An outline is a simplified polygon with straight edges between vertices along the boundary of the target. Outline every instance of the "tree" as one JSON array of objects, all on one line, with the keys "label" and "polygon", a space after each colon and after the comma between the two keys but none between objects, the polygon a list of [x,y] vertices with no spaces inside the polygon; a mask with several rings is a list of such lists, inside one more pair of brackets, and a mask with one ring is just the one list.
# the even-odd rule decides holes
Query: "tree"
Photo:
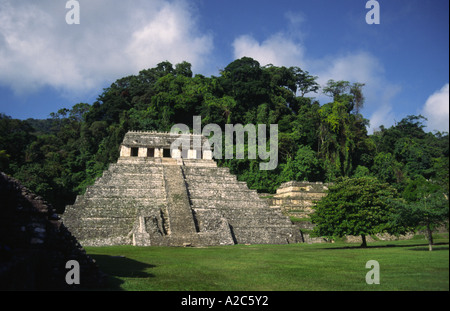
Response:
[{"label": "tree", "polygon": [[289,70],[291,71],[295,78],[295,82],[297,89],[298,92],[300,92],[300,96],[303,97],[307,94],[312,92],[316,93],[319,89],[320,87],[316,80],[319,77],[313,76],[311,76],[308,71],[304,71],[298,67],[290,67]]},{"label": "tree", "polygon": [[323,164],[321,160],[316,156],[316,152],[312,150],[309,146],[300,146],[294,158],[295,159],[288,158],[287,163],[281,165],[282,171],[279,177],[280,183],[294,180],[299,181],[322,181],[324,177]]},{"label": "tree", "polygon": [[374,157],[374,163],[372,167],[372,171],[376,177],[382,181],[390,183],[398,183],[402,181],[403,177],[401,164],[395,160],[394,156],[390,153],[380,152]]},{"label": "tree", "polygon": [[355,83],[352,85],[346,81],[339,81],[329,80],[326,87],[324,87],[323,92],[328,95],[333,97],[333,102],[328,103],[323,105],[318,111],[320,118],[320,123],[318,129],[318,149],[319,155],[327,164],[331,170],[337,172],[339,176],[350,176],[352,171],[357,167],[359,159],[361,155],[370,150],[366,127],[369,121],[365,119],[358,112],[363,105],[364,99],[362,92],[362,88],[365,84]]},{"label": "tree", "polygon": [[333,101],[339,101],[348,102],[348,112],[354,111],[355,114],[359,114],[360,109],[362,109],[365,100],[362,89],[366,84],[360,83],[355,83],[351,84],[347,81],[335,81],[331,79],[327,83],[327,85],[323,89],[323,93],[329,96],[333,97]]},{"label": "tree", "polygon": [[235,118],[232,122],[244,123],[243,117],[247,111],[250,111],[257,108],[260,104],[270,101],[268,71],[264,71],[260,66],[259,62],[249,57],[243,57],[243,58],[236,60],[231,63],[221,72],[221,76],[219,81],[226,94],[234,98],[237,104],[235,114]]},{"label": "tree", "polygon": [[1,170],[7,173],[12,173],[26,161],[25,152],[27,146],[36,138],[32,135],[33,129],[28,122],[15,119],[0,113],[0,170]]},{"label": "tree", "polygon": [[350,92],[353,96],[353,108],[356,114],[359,114],[359,112],[363,107],[365,99],[365,98],[362,92],[362,87],[366,85],[365,84],[359,83],[354,83],[350,88]]},{"label": "tree", "polygon": [[176,64],[175,69],[175,74],[177,75],[181,75],[190,78],[192,78],[193,73],[191,69],[191,64],[185,61],[181,62],[183,63]]},{"label": "tree", "polygon": [[341,237],[347,235],[361,235],[362,239],[362,243],[361,247],[367,247],[366,236],[368,235],[386,232],[392,234],[401,234],[406,232],[406,227],[392,221],[395,211],[390,201],[396,198],[397,194],[396,190],[388,184],[380,181],[372,177],[350,178],[341,178],[333,185],[329,187],[328,194],[315,204],[315,211],[311,216],[312,223],[316,223],[315,232],[322,236],[336,236]]},{"label": "tree", "polygon": [[399,206],[398,213],[400,221],[408,225],[418,228],[424,227],[426,231],[429,245],[429,250],[432,251],[433,240],[432,233],[437,227],[442,225],[448,221],[449,211],[449,203],[448,198],[445,194],[443,189],[439,185],[427,180],[423,176],[419,176],[410,182],[403,192],[403,197],[407,203]]},{"label": "tree", "polygon": [[423,131],[426,126],[422,123],[427,120],[422,116],[409,115],[393,126],[387,129],[383,127],[372,136],[376,151],[374,158],[374,164],[372,169],[376,176],[386,181],[399,183],[419,175],[429,179],[437,181],[443,186],[448,185],[448,175],[444,175],[448,168],[449,142],[448,133],[432,133]]},{"label": "tree", "polygon": [[325,87],[323,89],[323,93],[329,96],[333,97],[334,102],[335,101],[339,101],[339,97],[350,89],[350,84],[348,81],[344,81],[340,80],[341,81],[334,81],[333,79],[329,79]]}]

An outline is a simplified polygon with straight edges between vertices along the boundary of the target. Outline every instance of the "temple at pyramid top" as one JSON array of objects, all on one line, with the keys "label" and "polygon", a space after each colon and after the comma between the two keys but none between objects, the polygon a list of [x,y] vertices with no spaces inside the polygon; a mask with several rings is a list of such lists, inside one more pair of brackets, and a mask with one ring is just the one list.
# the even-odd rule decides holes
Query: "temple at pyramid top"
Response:
[{"label": "temple at pyramid top", "polygon": [[[175,135],[169,133],[147,132],[127,132],[121,145],[120,154],[121,157],[164,158],[172,158],[177,159],[181,158],[186,159],[199,159],[212,160],[212,152],[209,147],[208,141],[206,137],[199,135],[186,135],[190,147],[182,148],[182,145],[174,147],[174,142],[181,137],[181,134]],[[198,138],[198,147],[193,141]]]}]

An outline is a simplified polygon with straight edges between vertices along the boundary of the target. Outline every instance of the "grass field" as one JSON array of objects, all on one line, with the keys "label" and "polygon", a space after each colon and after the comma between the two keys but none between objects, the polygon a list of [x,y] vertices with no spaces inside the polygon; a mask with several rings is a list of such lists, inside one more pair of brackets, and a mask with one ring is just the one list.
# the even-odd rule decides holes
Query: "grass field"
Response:
[{"label": "grass field", "polygon": [[[369,248],[363,249],[354,244],[335,243],[331,244],[251,245],[240,245],[202,248],[117,246],[111,247],[85,247],[87,253],[95,259],[103,272],[109,275],[109,290],[186,291],[323,291],[338,291],[342,290],[361,291],[373,290],[449,291],[449,251],[448,238],[435,239],[434,251],[428,252],[427,241],[420,239],[404,241],[377,242],[369,243]],[[365,266],[368,260],[377,260],[380,266],[380,284],[366,285],[365,277],[369,270]]]}]

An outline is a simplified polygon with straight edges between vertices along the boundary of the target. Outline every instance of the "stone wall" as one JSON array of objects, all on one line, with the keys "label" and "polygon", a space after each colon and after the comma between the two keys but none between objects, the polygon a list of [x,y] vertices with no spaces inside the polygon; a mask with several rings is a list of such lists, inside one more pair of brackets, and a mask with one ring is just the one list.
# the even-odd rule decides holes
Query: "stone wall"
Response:
[{"label": "stone wall", "polygon": [[[209,148],[209,142],[203,135],[187,135],[179,140],[180,145],[174,144],[177,139],[181,138],[181,135],[172,135],[169,133],[164,133],[133,131],[126,134],[120,148],[120,157],[138,157],[143,158],[147,157],[162,158],[167,157],[171,158],[198,159],[212,160],[212,152]],[[204,146],[208,146],[208,148],[204,148]]]},{"label": "stone wall", "polygon": [[0,172],[0,290],[57,290],[78,287],[74,285],[66,285],[65,276],[68,271],[65,267],[68,260],[77,260],[80,266],[81,287],[100,287],[104,284],[105,278],[92,259],[88,256],[76,239],[61,222],[55,212],[54,208],[41,198],[32,193],[17,181]]},{"label": "stone wall", "polygon": [[306,182],[290,181],[280,185],[275,194],[269,200],[269,205],[274,208],[279,207],[283,214],[299,218],[308,219],[310,214],[313,212],[312,206],[314,205],[313,201],[318,201],[326,195],[329,184],[320,182]]},{"label": "stone wall", "polygon": [[329,184],[320,182],[308,182],[291,181],[281,184],[277,190],[275,195],[262,194],[261,196],[266,198],[271,208],[279,208],[283,215],[291,217],[295,219],[294,223],[300,235],[299,241],[307,243],[321,243],[326,242],[326,239],[318,237],[311,237],[309,233],[313,228],[314,226],[309,220],[309,216],[313,211],[314,202],[319,200],[326,195]]}]

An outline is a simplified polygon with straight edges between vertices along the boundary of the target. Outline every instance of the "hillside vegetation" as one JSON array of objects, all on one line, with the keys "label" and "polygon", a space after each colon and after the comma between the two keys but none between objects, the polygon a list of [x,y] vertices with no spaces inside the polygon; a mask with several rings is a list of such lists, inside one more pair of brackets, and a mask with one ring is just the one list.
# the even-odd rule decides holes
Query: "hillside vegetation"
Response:
[{"label": "hillside vegetation", "polygon": [[[424,116],[407,116],[390,128],[380,127],[370,136],[367,131],[368,121],[361,113],[364,103],[364,84],[330,80],[322,89],[315,77],[298,67],[261,66],[257,61],[246,57],[233,61],[216,76],[193,75],[190,64],[186,62],[174,65],[166,61],[153,68],[142,70],[139,74],[120,78],[102,92],[93,104],[77,103],[70,109],[63,109],[51,114],[48,120],[19,120],[0,114],[0,170],[15,177],[30,189],[55,205],[60,211],[98,177],[109,164],[118,160],[119,145],[128,130],[146,130],[169,131],[175,123],[184,123],[192,129],[192,116],[201,116],[203,125],[214,123],[224,128],[224,124],[279,124],[279,159],[277,169],[268,171],[259,171],[259,157],[255,160],[218,160],[219,165],[227,166],[253,189],[271,193],[283,182],[297,180],[334,182],[339,177],[372,176],[391,185],[401,193],[418,178],[430,180],[448,194],[449,133],[429,132],[424,131]],[[319,91],[330,96],[329,103],[319,103],[314,98]]]}]

